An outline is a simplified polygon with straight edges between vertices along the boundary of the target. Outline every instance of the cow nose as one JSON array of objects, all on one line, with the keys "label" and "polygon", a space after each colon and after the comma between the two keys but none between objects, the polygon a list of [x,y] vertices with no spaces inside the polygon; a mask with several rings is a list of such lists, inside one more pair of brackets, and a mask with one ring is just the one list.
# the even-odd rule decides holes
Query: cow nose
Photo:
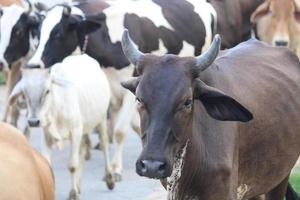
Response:
[{"label": "cow nose", "polygon": [[136,170],[139,175],[148,177],[149,178],[156,178],[158,179],[165,178],[171,175],[171,171],[169,166],[168,166],[167,162],[158,161],[154,160],[141,160],[137,162],[136,166]]},{"label": "cow nose", "polygon": [[36,118],[32,118],[28,120],[28,123],[30,127],[38,127],[40,123],[40,120]]},{"label": "cow nose", "polygon": [[277,40],[279,41],[275,41],[275,45],[279,47],[286,47],[288,45],[288,41],[284,40]]}]

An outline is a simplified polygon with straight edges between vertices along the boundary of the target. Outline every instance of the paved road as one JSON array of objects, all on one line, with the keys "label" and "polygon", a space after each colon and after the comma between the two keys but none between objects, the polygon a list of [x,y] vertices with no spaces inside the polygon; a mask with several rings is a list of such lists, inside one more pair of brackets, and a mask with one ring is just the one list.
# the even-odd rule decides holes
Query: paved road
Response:
[{"label": "paved road", "polygon": [[[158,193],[162,192],[160,183],[156,180],[151,180],[139,177],[135,172],[135,162],[141,150],[140,142],[138,136],[131,132],[128,136],[124,149],[124,166],[123,181],[116,184],[115,190],[110,191],[106,188],[106,184],[102,180],[104,173],[104,161],[102,151],[92,150],[92,159],[86,162],[83,175],[82,186],[81,200],[144,200],[154,193]],[[70,188],[70,176],[67,169],[70,147],[68,143],[65,146],[63,151],[59,151],[58,149],[54,148],[52,155],[52,163],[56,181],[56,194],[57,200],[65,200],[68,196]],[[37,129],[33,129],[30,141],[33,146],[39,150],[41,149],[41,130]],[[5,94],[5,90],[3,86],[0,86],[0,112],[3,113],[3,109]],[[92,139],[95,144],[98,140],[97,135],[93,134]],[[24,117],[19,124],[20,128],[24,126]],[[112,144],[110,149],[112,154],[114,148]]]}]

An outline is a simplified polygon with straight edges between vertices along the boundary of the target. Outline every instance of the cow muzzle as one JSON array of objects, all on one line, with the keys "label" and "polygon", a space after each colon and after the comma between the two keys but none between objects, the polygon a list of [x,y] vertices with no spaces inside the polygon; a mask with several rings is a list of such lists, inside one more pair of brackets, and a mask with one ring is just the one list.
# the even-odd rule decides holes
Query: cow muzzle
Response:
[{"label": "cow muzzle", "polygon": [[140,176],[144,176],[149,178],[158,179],[166,178],[170,176],[172,172],[171,168],[169,163],[165,161],[149,160],[138,160],[136,164],[136,171]]},{"label": "cow muzzle", "polygon": [[275,46],[280,47],[287,47],[288,45],[288,41],[286,40],[276,40],[275,42]]},{"label": "cow muzzle", "polygon": [[38,127],[40,124],[40,120],[37,118],[30,118],[28,121],[29,126],[32,127]]}]

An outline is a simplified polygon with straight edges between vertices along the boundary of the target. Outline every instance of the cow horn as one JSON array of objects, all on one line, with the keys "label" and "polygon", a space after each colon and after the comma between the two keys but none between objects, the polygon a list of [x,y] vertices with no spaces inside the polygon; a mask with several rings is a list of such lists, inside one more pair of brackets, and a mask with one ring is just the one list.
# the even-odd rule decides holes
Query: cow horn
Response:
[{"label": "cow horn", "polygon": [[219,34],[215,35],[214,39],[209,49],[204,53],[196,58],[196,63],[197,71],[199,72],[203,71],[211,65],[214,61],[218,55],[220,48],[221,43],[221,39],[219,35],[217,35]]},{"label": "cow horn", "polygon": [[70,16],[71,12],[71,7],[67,5],[65,5],[63,11],[63,15],[66,16]]},{"label": "cow horn", "polygon": [[123,51],[125,55],[131,63],[137,66],[137,65],[139,61],[144,55],[143,53],[138,50],[133,42],[130,37],[127,29],[125,29],[122,38],[122,45]]},{"label": "cow horn", "polygon": [[29,15],[32,11],[32,5],[30,1],[28,0],[26,0],[26,1],[28,5],[27,15],[28,13]]}]

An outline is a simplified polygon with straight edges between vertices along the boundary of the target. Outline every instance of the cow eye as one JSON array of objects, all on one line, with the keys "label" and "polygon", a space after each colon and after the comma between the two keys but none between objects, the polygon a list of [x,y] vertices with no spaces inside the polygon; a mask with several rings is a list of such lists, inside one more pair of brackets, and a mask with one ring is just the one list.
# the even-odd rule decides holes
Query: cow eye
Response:
[{"label": "cow eye", "polygon": [[45,95],[48,95],[50,92],[49,88],[47,91],[46,89]]},{"label": "cow eye", "polygon": [[193,100],[192,99],[188,99],[184,102],[183,107],[185,109],[190,109],[192,106]]},{"label": "cow eye", "polygon": [[138,108],[143,108],[144,107],[144,103],[143,102],[140,98],[136,97],[136,101],[138,104]]}]

